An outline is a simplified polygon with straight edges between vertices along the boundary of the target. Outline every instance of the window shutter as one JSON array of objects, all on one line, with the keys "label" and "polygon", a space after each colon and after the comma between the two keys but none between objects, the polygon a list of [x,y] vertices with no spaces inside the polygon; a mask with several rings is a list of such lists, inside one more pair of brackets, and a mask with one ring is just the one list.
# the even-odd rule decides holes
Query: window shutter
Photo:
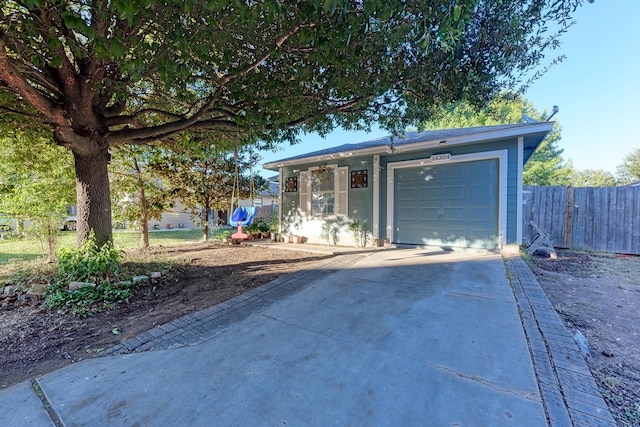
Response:
[{"label": "window shutter", "polygon": [[309,192],[309,171],[300,171],[299,176],[298,184],[299,198],[299,209],[303,212],[308,214],[311,212]]},{"label": "window shutter", "polygon": [[336,202],[335,211],[336,215],[348,216],[348,182],[349,184],[348,175],[348,165],[343,167],[336,167]]}]

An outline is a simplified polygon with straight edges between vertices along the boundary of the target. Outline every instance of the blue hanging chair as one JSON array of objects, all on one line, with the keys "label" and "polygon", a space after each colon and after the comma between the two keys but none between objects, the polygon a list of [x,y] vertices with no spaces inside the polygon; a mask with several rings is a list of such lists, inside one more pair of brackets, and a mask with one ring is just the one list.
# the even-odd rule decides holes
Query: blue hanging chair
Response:
[{"label": "blue hanging chair", "polygon": [[251,225],[255,217],[256,213],[256,207],[237,207],[234,211],[229,222],[231,226],[237,226],[238,228],[236,233],[232,234],[232,238],[236,240],[244,240],[249,239],[249,235],[243,231],[243,226]]},{"label": "blue hanging chair", "polygon": [[249,207],[240,207],[236,208],[232,214],[229,224],[233,226],[246,226],[251,225],[256,215],[257,211],[256,207],[251,206]]}]

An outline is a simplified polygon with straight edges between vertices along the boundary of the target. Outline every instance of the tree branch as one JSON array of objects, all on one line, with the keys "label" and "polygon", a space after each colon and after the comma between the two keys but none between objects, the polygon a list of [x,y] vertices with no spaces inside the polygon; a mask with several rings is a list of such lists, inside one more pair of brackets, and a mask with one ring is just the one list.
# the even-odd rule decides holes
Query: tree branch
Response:
[{"label": "tree branch", "polygon": [[23,78],[19,74],[10,62],[7,53],[4,35],[0,35],[0,79],[3,81],[27,102],[47,118],[48,121],[60,126],[64,126],[68,124],[61,110],[54,105],[49,99],[39,93]]}]

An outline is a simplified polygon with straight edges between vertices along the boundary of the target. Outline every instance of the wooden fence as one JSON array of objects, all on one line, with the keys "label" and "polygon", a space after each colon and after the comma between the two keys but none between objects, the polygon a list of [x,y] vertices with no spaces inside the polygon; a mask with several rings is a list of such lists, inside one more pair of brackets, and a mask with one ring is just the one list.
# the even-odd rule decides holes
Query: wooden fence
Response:
[{"label": "wooden fence", "polygon": [[636,186],[615,187],[581,188],[550,186],[551,187],[525,186],[523,190],[523,219],[525,224],[524,231],[529,230],[528,224],[532,221],[546,233],[551,236],[555,247],[613,253],[640,254],[640,187]]}]

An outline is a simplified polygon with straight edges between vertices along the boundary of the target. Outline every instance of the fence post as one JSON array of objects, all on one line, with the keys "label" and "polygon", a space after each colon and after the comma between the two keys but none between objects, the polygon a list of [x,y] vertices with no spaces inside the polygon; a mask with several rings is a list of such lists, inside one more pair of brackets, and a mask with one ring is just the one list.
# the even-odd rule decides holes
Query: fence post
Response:
[{"label": "fence post", "polygon": [[566,248],[571,248],[572,232],[573,217],[574,203],[574,187],[570,186],[568,188],[567,186],[566,204],[565,225],[564,229],[565,229],[563,246]]}]

